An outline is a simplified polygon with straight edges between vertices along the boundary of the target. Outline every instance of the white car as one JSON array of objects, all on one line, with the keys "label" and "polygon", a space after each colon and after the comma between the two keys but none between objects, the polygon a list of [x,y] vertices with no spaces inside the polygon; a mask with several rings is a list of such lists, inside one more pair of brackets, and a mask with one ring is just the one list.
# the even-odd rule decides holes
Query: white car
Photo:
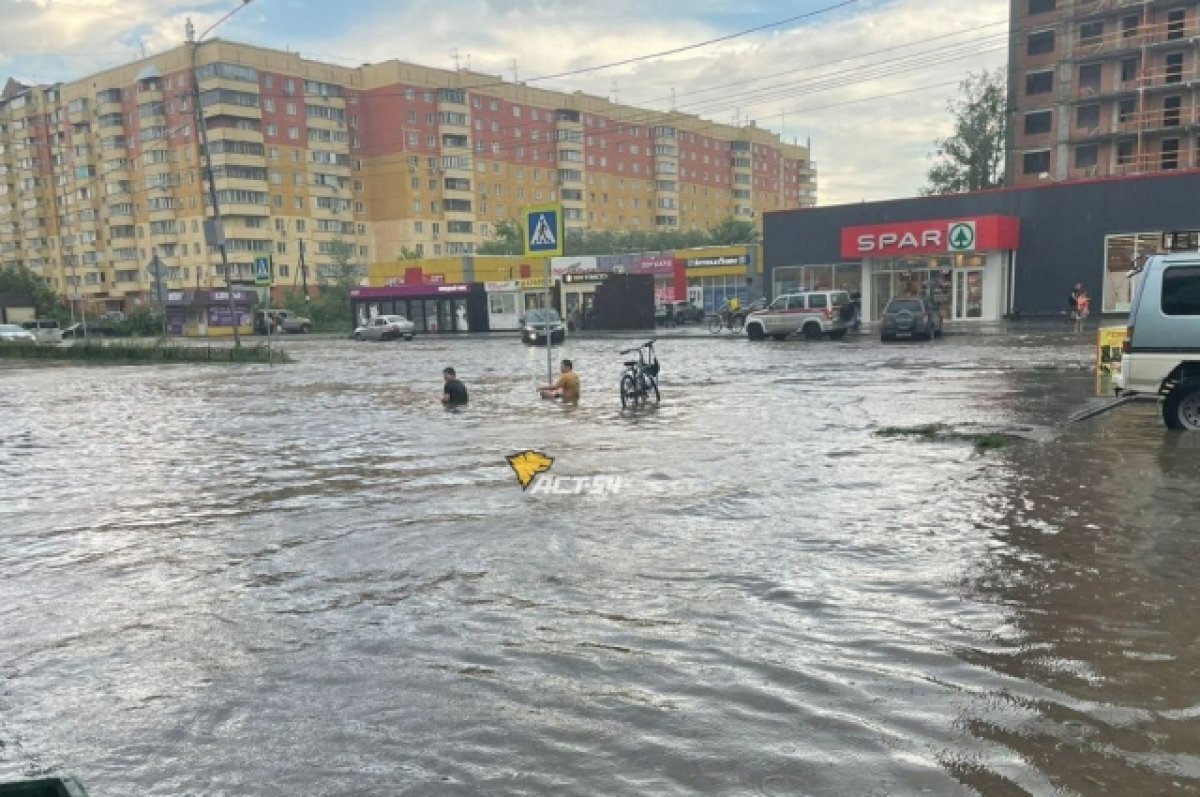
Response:
[{"label": "white car", "polygon": [[33,333],[16,324],[0,324],[0,343],[37,343],[37,338]]},{"label": "white car", "polygon": [[354,333],[355,340],[362,341],[367,340],[380,341],[393,340],[403,337],[409,341],[413,340],[415,329],[414,323],[400,315],[381,315],[370,320],[356,329]]},{"label": "white car", "polygon": [[814,291],[780,295],[765,309],[752,312],[745,320],[745,331],[750,340],[763,340],[768,336],[781,341],[794,333],[811,340],[818,340],[827,337],[836,340],[844,337],[850,324],[842,318],[841,308],[851,302],[849,293],[845,291]]},{"label": "white car", "polygon": [[1139,271],[1116,386],[1118,393],[1158,395],[1163,419],[1168,428],[1200,431],[1200,254],[1192,252],[1185,254],[1154,255]]}]

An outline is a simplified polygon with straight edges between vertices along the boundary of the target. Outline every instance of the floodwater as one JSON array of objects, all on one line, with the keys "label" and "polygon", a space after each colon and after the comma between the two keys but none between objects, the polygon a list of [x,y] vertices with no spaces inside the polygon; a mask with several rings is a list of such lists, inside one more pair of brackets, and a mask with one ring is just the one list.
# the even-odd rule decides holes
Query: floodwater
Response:
[{"label": "floodwater", "polygon": [[[1200,435],[1166,432],[1152,406],[1131,406],[1077,425],[1062,422],[1095,398],[1090,349],[1069,334],[951,335],[932,344],[750,342],[703,336],[660,341],[662,406],[623,415],[617,391],[625,339],[570,342],[585,393],[578,409],[535,397],[546,354],[506,338],[373,343],[285,338],[292,366],[0,367],[0,778],[76,773],[95,797],[138,795],[1200,795]],[[619,493],[566,495],[523,492],[504,457],[529,448],[555,458],[551,475],[622,477]],[[448,413],[437,403],[444,365],[455,365],[473,395],[469,409]],[[1006,433],[997,449],[975,445],[987,431]]]}]

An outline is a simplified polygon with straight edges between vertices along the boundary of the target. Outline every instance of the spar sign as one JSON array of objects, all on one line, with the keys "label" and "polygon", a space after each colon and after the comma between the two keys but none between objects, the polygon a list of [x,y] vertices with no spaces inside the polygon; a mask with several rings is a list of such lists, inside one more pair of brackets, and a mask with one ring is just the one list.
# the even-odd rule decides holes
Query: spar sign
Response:
[{"label": "spar sign", "polygon": [[945,219],[842,228],[841,255],[848,259],[875,258],[896,256],[1013,250],[1019,248],[1019,218],[1006,216],[985,216],[965,219]]}]

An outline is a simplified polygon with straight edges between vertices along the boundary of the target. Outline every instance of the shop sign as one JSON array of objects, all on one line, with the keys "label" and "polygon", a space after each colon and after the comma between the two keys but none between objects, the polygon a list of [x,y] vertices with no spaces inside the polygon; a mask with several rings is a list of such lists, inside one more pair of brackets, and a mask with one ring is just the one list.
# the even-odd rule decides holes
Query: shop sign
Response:
[{"label": "shop sign", "polygon": [[632,267],[632,272],[636,274],[643,274],[666,275],[673,274],[674,262],[674,258],[670,257],[645,258]]},{"label": "shop sign", "polygon": [[451,285],[437,285],[437,293],[461,293],[469,291],[469,286],[465,284],[453,284]]},{"label": "shop sign", "polygon": [[987,216],[971,219],[934,220],[842,228],[842,256],[848,258],[878,257],[1000,250],[1014,250],[1019,248],[1019,218],[1005,216]]},{"label": "shop sign", "polygon": [[551,259],[551,272],[553,276],[559,276],[569,272],[590,271],[595,271],[598,267],[598,259],[593,256],[586,256],[582,257],[555,257]]},{"label": "shop sign", "polygon": [[748,257],[745,255],[737,256],[724,256],[701,258],[689,259],[686,261],[688,267],[724,267],[742,265],[748,264]]},{"label": "shop sign", "polygon": [[423,281],[427,284],[439,285],[444,283],[444,275],[438,274],[432,274],[423,276]]},{"label": "shop sign", "polygon": [[518,283],[514,280],[506,281],[485,282],[485,291],[489,293],[508,292],[512,292],[518,290]]},{"label": "shop sign", "polygon": [[596,283],[605,281],[611,275],[607,272],[588,272],[584,273],[570,273],[562,275],[562,283],[567,284],[590,283]]},{"label": "shop sign", "polygon": [[547,286],[547,280],[543,278],[527,278],[517,281],[517,287],[523,290],[534,289],[540,289],[544,290]]}]

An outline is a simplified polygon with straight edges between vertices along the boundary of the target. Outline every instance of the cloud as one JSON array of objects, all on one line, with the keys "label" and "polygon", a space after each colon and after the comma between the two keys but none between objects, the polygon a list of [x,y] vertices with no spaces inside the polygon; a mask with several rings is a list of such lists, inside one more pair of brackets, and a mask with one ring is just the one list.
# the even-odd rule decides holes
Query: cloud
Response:
[{"label": "cloud", "polygon": [[[661,110],[673,107],[719,123],[750,120],[800,142],[811,140],[819,171],[819,202],[825,204],[912,195],[923,185],[934,140],[952,130],[945,102],[958,93],[955,84],[969,72],[1004,64],[1008,3],[1003,0],[866,0],[832,14],[668,56],[542,82],[532,79],[674,49],[835,4],[835,0],[802,0],[781,11],[778,3],[742,2],[734,15],[726,2],[693,0],[684,16],[678,3],[661,0],[608,0],[600,4],[571,0],[459,0],[455,2],[360,0],[332,15],[326,3],[309,0],[256,0],[255,5],[221,28],[220,35],[348,65],[396,59],[453,69],[452,50],[473,70],[512,79],[514,59],[519,78],[547,88],[588,93]],[[0,54],[0,70],[46,82],[76,78],[137,56],[142,45],[152,52],[179,44],[187,15],[201,31],[237,4],[234,0],[196,3],[183,0],[0,0]]]}]

